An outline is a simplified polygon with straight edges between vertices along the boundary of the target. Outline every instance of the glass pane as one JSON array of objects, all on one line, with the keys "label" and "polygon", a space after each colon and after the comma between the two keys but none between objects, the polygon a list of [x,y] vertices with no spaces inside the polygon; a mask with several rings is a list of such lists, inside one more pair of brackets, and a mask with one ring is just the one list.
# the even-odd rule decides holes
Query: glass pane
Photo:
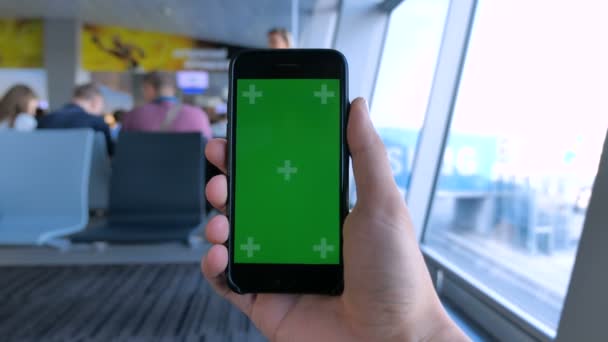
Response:
[{"label": "glass pane", "polygon": [[388,150],[394,176],[402,193],[407,189],[419,131],[423,123],[442,36],[449,0],[408,0],[399,5],[391,15],[371,110],[372,119]]},{"label": "glass pane", "polygon": [[605,44],[608,23],[605,19],[606,7],[602,2],[584,1],[573,6],[570,1],[505,1],[480,1],[477,11],[450,132],[424,243],[495,293],[497,299],[517,311],[527,313],[527,318],[545,331],[554,332],[558,323],[569,280],[590,194],[608,124],[608,103],[606,99],[608,76],[608,51]]}]

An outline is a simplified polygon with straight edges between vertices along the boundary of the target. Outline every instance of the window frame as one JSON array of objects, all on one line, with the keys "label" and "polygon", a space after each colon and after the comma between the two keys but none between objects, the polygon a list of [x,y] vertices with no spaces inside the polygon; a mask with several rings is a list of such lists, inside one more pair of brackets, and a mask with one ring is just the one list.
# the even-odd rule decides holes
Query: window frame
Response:
[{"label": "window frame", "polygon": [[[446,18],[426,113],[415,152],[407,197],[411,215],[422,252],[439,295],[455,306],[493,337],[503,340],[532,341],[551,341],[556,337],[557,331],[567,324],[563,316],[555,330],[546,326],[513,305],[505,298],[497,294],[489,287],[469,276],[459,267],[426,246],[422,242],[427,225],[453,116],[453,111],[456,100],[476,12],[478,0],[450,0]],[[360,38],[364,41],[375,41],[380,50],[364,56],[355,53],[349,54],[354,60],[353,66],[357,66],[368,56],[373,67],[357,71],[357,79],[366,79],[372,81],[368,86],[357,87],[357,93],[367,96],[371,100],[376,84],[380,64],[384,50],[390,14],[403,0],[386,0],[379,5],[371,6],[371,0],[356,5],[350,0],[340,0],[333,48],[343,48],[353,53],[352,42],[345,36],[356,24],[351,20],[344,20],[350,15],[372,14],[374,6],[377,12],[363,26],[374,28]],[[571,284],[577,275],[576,270],[584,267],[576,261],[571,278]],[[569,292],[562,312],[569,310],[567,303],[572,300]],[[589,229],[586,222],[584,232]],[[581,254],[580,246],[577,255]]]},{"label": "window frame", "polygon": [[443,157],[443,153],[448,139],[453,110],[457,95],[477,5],[477,0],[451,0],[447,12],[433,80],[428,102],[426,114],[420,132],[414,156],[410,178],[409,188],[406,196],[418,240],[421,242],[426,228]]},{"label": "window frame", "polygon": [[[348,60],[349,68],[349,96],[364,96],[371,105],[373,94],[384,47],[387,29],[389,24],[390,12],[383,10],[376,0],[339,0],[339,6],[334,34],[333,48],[344,54]],[[366,49],[358,48],[367,45]]]},{"label": "window frame", "polygon": [[596,260],[605,260],[606,253],[605,242],[608,237],[608,232],[605,228],[608,220],[608,131],[607,129],[600,162],[594,183],[581,237],[579,244],[568,290],[562,311],[556,341],[593,340],[606,335],[605,322],[605,309],[608,304],[608,297],[605,290],[608,286],[608,275],[605,271],[605,264]]},{"label": "window frame", "polygon": [[427,228],[443,157],[450,132],[450,127],[471,35],[477,7],[478,0],[451,0],[449,6],[426,113],[413,162],[410,185],[407,195],[408,204],[420,247],[439,295],[455,305],[491,335],[502,340],[533,341],[551,341],[556,337],[556,331],[544,325],[509,303],[507,299],[498,295],[489,287],[469,276],[462,269],[423,244],[423,239]]},{"label": "window frame", "polygon": [[499,295],[488,286],[467,275],[465,271],[435,251],[421,244],[421,249],[438,294],[442,298],[446,298],[461,310],[473,321],[483,328],[488,334],[500,339],[508,341],[552,341],[555,337],[555,333],[550,328],[546,327],[523,311],[510,304],[507,299]]}]

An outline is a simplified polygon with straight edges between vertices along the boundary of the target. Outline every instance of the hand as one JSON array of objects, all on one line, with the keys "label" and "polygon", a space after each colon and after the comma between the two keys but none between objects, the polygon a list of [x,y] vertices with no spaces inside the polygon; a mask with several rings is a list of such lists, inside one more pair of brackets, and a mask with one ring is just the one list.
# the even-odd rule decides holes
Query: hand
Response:
[{"label": "hand", "polygon": [[[447,316],[435,292],[418,245],[406,205],[393,179],[386,151],[369,118],[365,100],[357,99],[352,103],[347,133],[358,194],[357,204],[346,220],[343,229],[344,251],[344,293],[339,297],[315,295],[258,294],[238,295],[227,287],[224,274],[228,261],[228,252],[223,243],[227,241],[229,233],[229,221],[223,214],[215,217],[207,224],[206,237],[213,245],[201,262],[203,273],[215,290],[244,312],[271,341],[400,341],[443,340],[455,341],[467,339]],[[227,198],[227,179],[223,174],[210,179],[206,189],[207,198],[219,211],[224,211]],[[207,159],[226,173],[226,140],[216,139],[207,144],[206,153]]]}]

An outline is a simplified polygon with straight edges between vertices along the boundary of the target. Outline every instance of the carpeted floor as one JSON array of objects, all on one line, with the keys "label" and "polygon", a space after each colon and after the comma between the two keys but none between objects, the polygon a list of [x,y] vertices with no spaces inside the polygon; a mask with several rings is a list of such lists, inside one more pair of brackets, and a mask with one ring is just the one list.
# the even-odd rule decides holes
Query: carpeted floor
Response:
[{"label": "carpeted floor", "polygon": [[96,266],[92,265],[39,267],[0,267],[0,341],[240,341],[265,341],[248,319],[220,297],[216,296],[201,276],[198,264],[151,264],[145,265]]}]

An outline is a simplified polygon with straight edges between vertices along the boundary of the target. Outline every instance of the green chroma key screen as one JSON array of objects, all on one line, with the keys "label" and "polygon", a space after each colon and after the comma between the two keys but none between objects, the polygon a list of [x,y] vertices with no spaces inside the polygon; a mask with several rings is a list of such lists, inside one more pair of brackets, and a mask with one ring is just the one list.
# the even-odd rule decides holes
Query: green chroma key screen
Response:
[{"label": "green chroma key screen", "polygon": [[340,264],[340,201],[339,197],[340,119],[340,84],[338,79],[238,79],[237,83],[235,172],[234,255],[236,263],[293,264]]}]

